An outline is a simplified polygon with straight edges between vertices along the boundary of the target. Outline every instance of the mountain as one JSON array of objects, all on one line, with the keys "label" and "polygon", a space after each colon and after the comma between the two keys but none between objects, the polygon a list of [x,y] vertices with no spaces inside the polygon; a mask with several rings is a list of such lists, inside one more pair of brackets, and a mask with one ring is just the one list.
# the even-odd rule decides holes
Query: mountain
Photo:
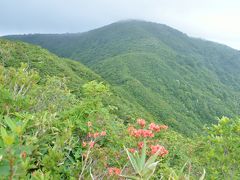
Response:
[{"label": "mountain", "polygon": [[79,61],[98,74],[114,88],[118,95],[128,101],[141,107],[153,117],[177,130],[186,134],[190,134],[194,132],[199,132],[203,124],[208,124],[215,123],[217,118],[224,115],[231,117],[239,115],[240,81],[240,52],[224,45],[218,44],[213,42],[192,38],[181,32],[165,25],[150,22],[138,21],[121,21],[85,33],[65,34],[43,34],[23,35],[7,36],[3,38],[23,41],[39,45],[60,56],[70,58]]}]

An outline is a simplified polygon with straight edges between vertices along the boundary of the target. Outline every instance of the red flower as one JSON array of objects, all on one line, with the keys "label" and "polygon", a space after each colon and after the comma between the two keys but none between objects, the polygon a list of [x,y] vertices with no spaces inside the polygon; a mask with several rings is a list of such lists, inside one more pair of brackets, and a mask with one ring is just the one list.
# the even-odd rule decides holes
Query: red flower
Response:
[{"label": "red flower", "polygon": [[146,138],[144,137],[154,137],[154,135],[152,131],[150,130],[143,130],[141,131],[142,137]]},{"label": "red flower", "polygon": [[115,174],[118,175],[121,173],[121,169],[117,168],[115,168]]},{"label": "red flower", "polygon": [[128,151],[132,153],[136,152],[137,151],[133,148],[129,148]]},{"label": "red flower", "polygon": [[152,123],[149,125],[149,129],[153,131],[158,132],[162,129],[166,129],[169,127],[165,125],[157,125],[154,123]]},{"label": "red flower", "polygon": [[133,131],[136,130],[133,126],[129,126],[128,129],[129,134],[132,136]]},{"label": "red flower", "polygon": [[139,142],[138,144],[138,148],[141,150],[143,148],[144,142]]},{"label": "red flower", "polygon": [[149,125],[149,129],[153,131],[158,132],[160,131],[160,126],[155,124],[156,123],[152,123]]},{"label": "red flower", "polygon": [[141,130],[138,130],[136,129],[132,131],[132,136],[136,137],[137,138],[141,137]]},{"label": "red flower", "polygon": [[152,145],[150,146],[151,152],[152,155],[158,152],[159,154],[159,156],[164,157],[167,153],[168,155],[168,150],[165,149],[165,147],[157,144],[158,145],[153,146],[155,145]]},{"label": "red flower", "polygon": [[93,137],[96,138],[99,136],[99,133],[97,132],[93,134]]},{"label": "red flower", "polygon": [[111,176],[115,175],[119,175],[121,173],[121,169],[115,167],[111,167],[109,168],[108,169],[108,174]]},{"label": "red flower", "polygon": [[102,131],[100,134],[100,136],[106,136],[106,131]]},{"label": "red flower", "polygon": [[95,142],[94,141],[90,141],[89,144],[90,148],[93,148],[95,144]]},{"label": "red flower", "polygon": [[145,121],[144,119],[137,119],[137,122],[142,128],[145,127],[146,122]]}]

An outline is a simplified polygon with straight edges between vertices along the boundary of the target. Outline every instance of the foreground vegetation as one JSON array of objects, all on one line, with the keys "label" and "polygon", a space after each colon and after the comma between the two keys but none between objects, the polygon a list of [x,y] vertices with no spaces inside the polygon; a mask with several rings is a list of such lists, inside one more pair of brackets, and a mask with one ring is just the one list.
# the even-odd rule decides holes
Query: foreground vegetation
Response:
[{"label": "foreground vegetation", "polygon": [[0,152],[0,170],[2,178],[9,179],[119,179],[123,178],[134,179],[187,179],[191,178],[196,179],[238,179],[240,175],[239,165],[240,161],[239,155],[240,149],[240,119],[234,119],[222,118],[218,124],[206,129],[207,135],[194,139],[189,139],[174,132],[165,125],[159,125],[153,122],[148,122],[143,119],[138,119],[136,123],[129,123],[124,119],[120,119],[114,112],[114,107],[105,104],[104,100],[110,99],[112,95],[109,88],[101,82],[91,81],[81,86],[81,96],[73,95],[66,84],[66,79],[54,76],[48,76],[40,77],[38,72],[29,68],[28,64],[21,64],[20,68],[16,68],[0,66],[0,116],[1,129]]}]

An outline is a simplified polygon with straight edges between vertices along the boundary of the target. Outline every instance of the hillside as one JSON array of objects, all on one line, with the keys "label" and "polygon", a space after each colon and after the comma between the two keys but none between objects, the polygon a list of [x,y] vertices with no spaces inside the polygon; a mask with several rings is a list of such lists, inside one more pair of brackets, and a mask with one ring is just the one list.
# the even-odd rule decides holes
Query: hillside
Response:
[{"label": "hillside", "polygon": [[[108,84],[99,76],[80,63],[67,59],[60,58],[44,49],[39,47],[22,42],[16,42],[0,39],[0,120],[1,124],[0,131],[0,151],[2,158],[0,164],[0,171],[3,179],[26,179],[26,177],[33,179],[78,179],[82,171],[84,171],[84,177],[80,179],[90,179],[89,168],[84,169],[82,165],[85,162],[95,169],[93,173],[95,177],[107,177],[106,171],[110,168],[116,166],[120,168],[126,166],[127,157],[124,153],[123,146],[133,147],[137,147],[140,140],[131,135],[129,129],[134,127],[139,128],[139,124],[136,123],[136,117],[147,117],[146,121],[140,118],[141,122],[146,123],[144,128],[137,131],[146,133],[143,138],[151,138],[151,143],[160,143],[168,148],[159,159],[168,154],[168,149],[172,153],[164,160],[164,165],[156,176],[159,177],[163,171],[167,176],[170,167],[179,170],[186,161],[191,156],[188,150],[192,148],[192,140],[170,129],[165,131],[169,126],[159,124],[155,118],[138,104],[130,101],[132,97],[121,96],[120,92]],[[83,160],[85,153],[90,153],[90,161]],[[96,163],[91,163],[93,158]],[[153,130],[149,130],[150,126]],[[93,137],[89,136],[93,133]]]},{"label": "hillside", "polygon": [[[110,47],[98,51],[102,56],[86,63],[91,69],[80,63],[66,58],[61,58],[40,47],[23,42],[0,39],[0,173],[2,179],[77,179],[81,180],[90,179],[186,179],[239,179],[240,175],[239,165],[240,161],[239,151],[240,147],[240,119],[223,117],[214,124],[210,125],[203,129],[203,124],[215,122],[215,116],[224,115],[233,116],[237,115],[239,95],[237,80],[238,52],[223,46],[210,43],[212,47],[206,49],[210,51],[214,44],[217,48],[216,52],[228,60],[211,58],[207,60],[196,56],[188,57],[188,53],[179,55],[181,51],[174,50],[163,43],[155,45],[157,49],[162,49],[163,54],[151,48],[147,51],[143,51],[147,41],[133,45],[140,48],[134,50],[129,47],[120,53],[113,55],[106,53]],[[117,23],[103,28],[109,28],[122,23]],[[221,54],[218,48],[222,48],[226,53]],[[234,58],[228,59],[234,51]],[[218,75],[222,70],[225,74]]]},{"label": "hillside", "polygon": [[66,59],[60,58],[46,50],[42,48],[25,43],[19,42],[13,42],[1,39],[0,40],[0,62],[6,67],[19,67],[21,63],[27,63],[29,66],[29,68],[38,70],[42,77],[47,76],[55,76],[66,77],[69,81],[69,85],[72,91],[79,91],[81,85],[91,80],[101,80],[100,76],[99,76],[80,63],[76,62]]},{"label": "hillside", "polygon": [[[42,78],[42,82],[48,76],[54,76],[63,77],[67,79],[67,83],[68,87],[76,96],[81,98],[82,94],[82,85],[90,81],[95,80],[99,82],[103,82],[107,84],[105,80],[91,70],[80,63],[65,58],[61,58],[49,52],[48,50],[22,42],[13,42],[8,40],[0,39],[0,63],[7,67],[12,67],[19,68],[21,63],[27,63],[30,69],[37,70]],[[116,113],[119,117],[130,120],[139,116],[147,117],[152,119],[152,115],[145,110],[138,104],[134,104],[127,99],[119,95],[113,87],[110,87],[112,93],[111,100],[108,100],[107,104],[113,105],[117,107]]]},{"label": "hillside", "polygon": [[216,122],[217,117],[226,116],[232,117],[239,114],[240,80],[240,53],[237,51],[226,46],[211,42],[189,37],[185,34],[169,27],[165,25],[140,21],[122,21],[98,29],[83,33],[71,34],[41,35],[41,34],[17,36],[8,36],[4,38],[24,41],[39,45],[62,57],[67,57],[79,61],[87,66],[114,87],[118,94],[134,104],[138,104],[155,117],[177,130],[188,134],[194,132],[199,132],[203,124],[210,124]]}]

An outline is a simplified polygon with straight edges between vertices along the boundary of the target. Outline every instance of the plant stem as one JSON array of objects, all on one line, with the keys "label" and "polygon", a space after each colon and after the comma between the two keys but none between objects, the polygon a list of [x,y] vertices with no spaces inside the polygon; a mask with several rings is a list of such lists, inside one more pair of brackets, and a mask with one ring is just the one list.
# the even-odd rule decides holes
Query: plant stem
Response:
[{"label": "plant stem", "polygon": [[85,158],[84,162],[81,173],[79,176],[79,180],[81,180],[86,167],[89,155],[91,151],[90,150],[90,146],[87,152],[86,158]]},{"label": "plant stem", "polygon": [[14,167],[13,169],[14,163],[14,159],[12,158],[9,159],[10,173],[9,180],[13,180],[14,172]]}]

